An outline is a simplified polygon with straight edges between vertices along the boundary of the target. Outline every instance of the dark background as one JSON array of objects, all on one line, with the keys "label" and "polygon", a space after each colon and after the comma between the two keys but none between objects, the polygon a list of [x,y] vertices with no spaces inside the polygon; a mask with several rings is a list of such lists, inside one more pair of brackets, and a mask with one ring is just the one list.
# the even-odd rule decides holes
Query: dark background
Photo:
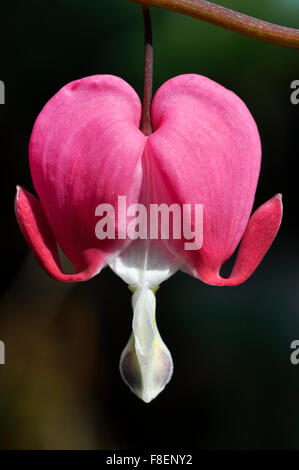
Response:
[{"label": "dark background", "polygon": [[[256,449],[299,449],[299,368],[290,364],[290,342],[299,338],[298,155],[299,106],[290,103],[290,82],[299,78],[298,51],[267,44],[170,12],[152,8],[155,55],[154,89],[174,75],[192,72],[208,76],[237,93],[247,104],[258,124],[263,144],[262,168],[255,203],[257,207],[278,192],[282,192],[285,212],[280,232],[271,249],[253,276],[242,286],[231,288],[209,287],[183,273],[178,273],[161,287],[157,295],[157,318],[161,334],[172,353],[175,366],[173,379],[162,394],[150,404],[144,404],[133,395],[121,380],[118,370],[119,356],[129,337],[131,317],[130,294],[125,284],[108,269],[86,283],[72,285],[59,283],[47,277],[35,262],[19,230],[13,211],[15,185],[20,184],[32,191],[27,148],[34,120],[48,99],[69,81],[89,75],[106,73],[118,75],[126,80],[141,94],[143,73],[143,29],[140,5],[124,0],[62,0],[40,1],[26,0],[1,4],[1,32],[0,78],[6,85],[6,104],[0,106],[1,195],[1,280],[0,337],[6,344],[6,366],[0,366],[0,449],[131,449],[135,448]],[[295,0],[217,0],[219,4],[280,24],[299,28],[299,2]]]}]

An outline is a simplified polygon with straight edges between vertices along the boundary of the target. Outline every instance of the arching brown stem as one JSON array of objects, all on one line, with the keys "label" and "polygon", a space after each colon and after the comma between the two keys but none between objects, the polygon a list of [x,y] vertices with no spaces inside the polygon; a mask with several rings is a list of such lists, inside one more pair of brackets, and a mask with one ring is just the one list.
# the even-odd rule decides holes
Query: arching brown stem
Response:
[{"label": "arching brown stem", "polygon": [[253,38],[274,44],[291,48],[299,49],[299,30],[285,27],[277,25],[251,17],[220,6],[205,0],[130,0],[137,2],[155,6],[191,16]]}]

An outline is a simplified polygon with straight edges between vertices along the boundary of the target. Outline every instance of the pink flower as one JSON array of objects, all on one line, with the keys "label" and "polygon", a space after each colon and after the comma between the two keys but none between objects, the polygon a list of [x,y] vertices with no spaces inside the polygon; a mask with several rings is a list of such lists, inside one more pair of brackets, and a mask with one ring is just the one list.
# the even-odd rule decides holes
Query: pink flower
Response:
[{"label": "pink flower", "polygon": [[[61,281],[83,281],[95,276],[107,264],[132,287],[134,315],[132,336],[122,356],[121,369],[123,377],[133,391],[145,401],[149,401],[159,393],[170,379],[172,372],[171,356],[159,335],[155,322],[155,297],[153,292],[160,283],[181,267],[204,282],[214,285],[236,285],[245,281],[254,271],[269,248],[278,231],[282,215],[281,196],[277,195],[257,209],[250,218],[260,169],[261,149],[259,134],[254,120],[244,103],[233,93],[207,78],[196,75],[182,75],[169,80],[157,91],[152,104],[153,133],[147,138],[139,129],[142,105],[135,91],[123,80],[113,76],[104,75],[89,77],[72,82],[61,89],[46,105],[36,120],[30,142],[30,164],[33,183],[39,199],[20,187],[16,192],[16,215],[23,234],[35,255],[48,274]],[[151,204],[163,204],[192,205],[190,216],[193,230],[195,221],[194,204],[203,204],[203,243],[201,249],[185,250],[187,237],[152,240],[131,240],[124,231],[119,220],[118,198],[125,195],[127,205],[142,203],[147,207]],[[98,239],[94,231],[98,218],[95,211],[99,204],[110,204],[114,209],[116,218],[115,238]],[[241,243],[233,270],[229,278],[220,277],[220,268]],[[74,274],[64,274],[60,265],[57,243],[74,266]]]}]

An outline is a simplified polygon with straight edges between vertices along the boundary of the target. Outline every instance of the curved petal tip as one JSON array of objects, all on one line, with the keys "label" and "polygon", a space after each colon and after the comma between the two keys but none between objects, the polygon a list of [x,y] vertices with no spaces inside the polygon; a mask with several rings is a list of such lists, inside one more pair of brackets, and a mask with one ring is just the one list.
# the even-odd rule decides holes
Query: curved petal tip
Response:
[{"label": "curved petal tip", "polygon": [[221,266],[219,266],[215,269],[210,269],[209,266],[200,266],[195,271],[195,276],[199,278],[204,282],[211,285],[224,286],[232,286],[240,284],[247,280],[255,270],[269,249],[276,236],[280,226],[283,212],[282,199],[282,194],[278,193],[272,198],[257,209],[251,217],[241,241],[234,267],[229,278],[223,278],[219,273]]},{"label": "curved petal tip", "polygon": [[41,265],[50,276],[57,280],[67,282],[84,281],[89,279],[98,273],[103,265],[103,260],[101,260],[98,253],[94,253],[86,258],[85,265],[82,263],[83,268],[74,274],[64,274],[62,271],[56,240],[45,215],[41,204],[37,198],[20,186],[17,186],[17,191],[15,199],[15,213],[21,230],[28,244],[32,250],[35,256]]}]

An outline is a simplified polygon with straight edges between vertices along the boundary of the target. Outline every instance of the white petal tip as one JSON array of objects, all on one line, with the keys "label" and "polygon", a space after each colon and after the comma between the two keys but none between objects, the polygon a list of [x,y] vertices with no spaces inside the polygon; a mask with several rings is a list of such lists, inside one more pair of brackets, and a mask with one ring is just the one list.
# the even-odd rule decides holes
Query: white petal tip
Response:
[{"label": "white petal tip", "polygon": [[[135,350],[127,349],[130,343],[132,346],[132,336],[121,357],[120,368],[121,376],[132,392],[145,403],[149,403],[161,393],[172,377],[173,367],[173,363],[168,349],[166,354],[160,350],[158,355],[163,358],[162,361],[157,357],[145,365],[147,366],[140,365]],[[167,349],[165,345],[163,346]]]},{"label": "white petal tip", "polygon": [[134,312],[133,327],[133,332],[128,343],[121,356],[120,365],[120,372],[124,381],[137,396],[146,403],[150,402],[160,394],[170,380],[173,372],[173,363],[171,355],[168,349],[162,340],[156,325],[155,316],[155,298],[153,292],[148,289],[142,291],[137,289],[133,296],[133,308]]}]

